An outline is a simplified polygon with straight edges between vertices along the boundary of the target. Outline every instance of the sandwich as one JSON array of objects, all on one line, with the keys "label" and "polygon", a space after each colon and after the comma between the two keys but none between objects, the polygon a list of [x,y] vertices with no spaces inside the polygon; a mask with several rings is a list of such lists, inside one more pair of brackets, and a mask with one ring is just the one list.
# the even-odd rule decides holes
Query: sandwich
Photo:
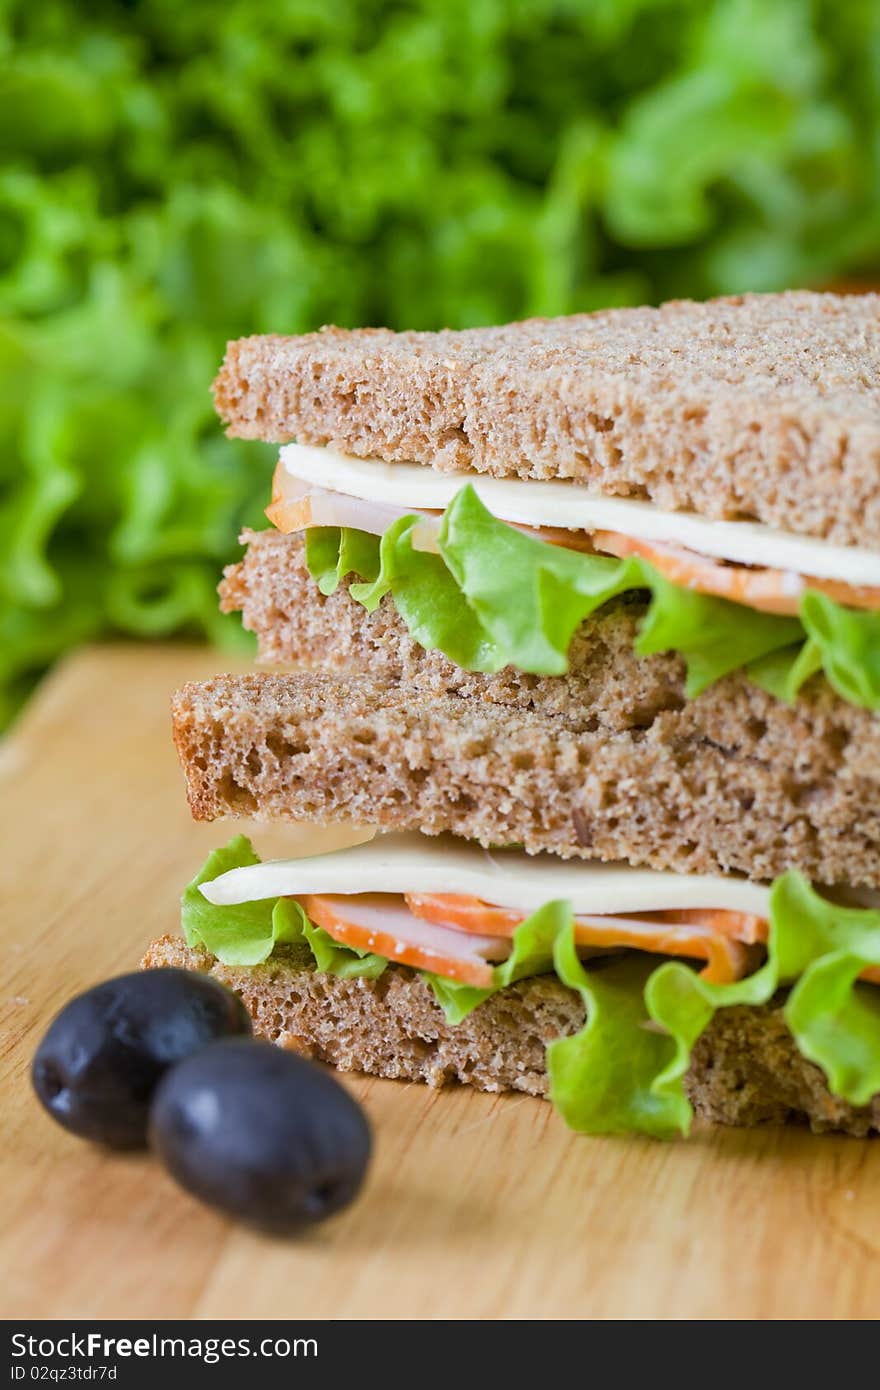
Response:
[{"label": "sandwich", "polygon": [[367,826],[347,849],[263,863],[243,835],[214,852],[183,894],[183,937],[154,941],[143,963],[210,970],[240,993],[260,1033],[347,1070],[547,1096],[575,1130],[685,1134],[695,1113],[729,1125],[790,1119],[861,1135],[880,1127],[880,298],[796,293],[615,310],[488,329],[426,333],[329,329],[295,338],[264,336],[231,343],[213,390],[229,434],[280,445],[266,531],[244,533],[245,557],[225,571],[219,596],[257,636],[262,671],[185,686],[173,699],[174,733],[194,817]]}]

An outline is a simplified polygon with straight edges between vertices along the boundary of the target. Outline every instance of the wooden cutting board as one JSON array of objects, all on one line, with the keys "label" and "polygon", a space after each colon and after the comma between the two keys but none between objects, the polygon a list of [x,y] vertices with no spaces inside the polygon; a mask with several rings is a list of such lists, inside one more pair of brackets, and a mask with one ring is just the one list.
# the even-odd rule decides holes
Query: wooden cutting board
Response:
[{"label": "wooden cutting board", "polygon": [[[80,652],[51,676],[0,753],[2,812],[2,1139],[0,1157],[0,1317],[160,1317],[865,1318],[880,1315],[880,1143],[811,1135],[801,1130],[698,1130],[687,1144],[574,1136],[545,1102],[349,1077],[373,1122],[377,1154],[366,1190],[352,1209],[303,1239],[285,1244],[256,1236],[198,1206],[147,1159],[110,1157],[68,1136],[44,1117],[28,1087],[29,1059],[49,1019],[75,991],[134,966],[149,939],[176,926],[179,890],[226,828],[191,825],[169,735],[168,694],[179,682],[223,669],[226,657],[185,648],[118,647]],[[257,843],[277,854],[285,833],[262,829]]]}]

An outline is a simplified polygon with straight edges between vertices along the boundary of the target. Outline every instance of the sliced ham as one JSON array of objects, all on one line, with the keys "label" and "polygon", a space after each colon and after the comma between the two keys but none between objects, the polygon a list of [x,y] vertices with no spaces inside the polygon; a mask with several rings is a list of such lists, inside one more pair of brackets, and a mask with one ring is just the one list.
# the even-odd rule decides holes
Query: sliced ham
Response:
[{"label": "sliced ham", "polygon": [[592,534],[596,550],[623,558],[633,554],[643,557],[670,582],[703,594],[720,597],[753,609],[780,615],[795,616],[799,613],[800,599],[807,588],[822,592],[835,601],[854,608],[880,609],[880,588],[853,586],[842,581],[805,577],[783,570],[734,565],[699,555],[686,549],[642,540],[607,531],[598,531]]},{"label": "sliced ham", "polygon": [[[492,982],[492,963],[508,957],[512,935],[526,914],[493,906],[465,895],[372,893],[356,895],[310,894],[299,898],[309,918],[339,942],[478,987],[488,987]],[[576,941],[583,954],[595,955],[625,948],[705,960],[704,977],[717,983],[742,978],[757,962],[755,920],[744,914],[715,912],[698,921],[700,913],[663,913],[636,918],[579,915],[575,919]],[[719,926],[720,918],[739,919],[743,940],[737,940],[732,919]]]},{"label": "sliced ham", "polygon": [[315,527],[348,527],[381,536],[396,519],[409,513],[383,503],[374,503],[332,492],[291,478],[278,467],[274,474],[272,502],[265,510],[266,516],[279,531],[287,534]]},{"label": "sliced ham", "polygon": [[[767,923],[763,919],[735,911],[682,909],[628,917],[615,915],[575,915],[575,937],[577,944],[593,953],[628,948],[666,955],[683,956],[706,961],[703,977],[716,983],[742,978],[757,962],[755,944],[766,941]],[[405,899],[411,911],[429,921],[442,922],[465,932],[490,932],[510,938],[525,914],[495,906],[465,895],[407,893]]]},{"label": "sliced ham", "polygon": [[489,962],[504,960],[510,952],[510,939],[491,935],[470,934],[416,917],[400,895],[374,893],[358,895],[306,895],[299,899],[309,919],[341,943],[384,956],[388,959],[433,972],[459,982],[483,988],[492,985],[493,971]]},{"label": "sliced ham", "polygon": [[[510,909],[497,907],[465,894],[307,894],[298,898],[309,919],[339,943],[479,988],[489,988],[493,981],[493,965],[509,957],[513,933],[527,914]],[[637,917],[580,914],[575,917],[575,938],[581,956],[594,956],[625,949],[705,961],[701,976],[709,982],[728,983],[742,978],[758,967],[770,927],[766,920],[746,913],[720,909],[684,909],[641,914]],[[880,984],[880,967],[867,967],[860,978]]]}]

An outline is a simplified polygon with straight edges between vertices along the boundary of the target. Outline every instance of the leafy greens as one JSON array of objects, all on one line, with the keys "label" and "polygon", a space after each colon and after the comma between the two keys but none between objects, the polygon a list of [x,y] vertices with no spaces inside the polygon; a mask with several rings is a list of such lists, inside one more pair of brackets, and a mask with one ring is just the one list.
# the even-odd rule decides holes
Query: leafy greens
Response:
[{"label": "leafy greens", "polygon": [[380,539],[348,528],[322,528],[306,532],[306,563],[324,593],[331,593],[344,578],[358,575],[349,592],[371,612],[388,592],[412,636],[423,647],[439,650],[461,668],[492,673],[509,664],[533,674],[560,675],[568,669],[568,647],[579,624],[611,598],[630,591],[648,590],[651,601],[634,646],[640,656],[674,649],[687,663],[686,694],[692,698],[723,676],[741,667],[773,694],[792,701],[803,682],[820,667],[843,698],[872,709],[880,709],[880,614],[846,609],[820,594],[808,591],[803,597],[800,618],[777,616],[673,585],[640,556],[618,559],[566,550],[525,534],[491,515],[470,484],[463,486],[446,510],[438,539],[440,555],[414,550],[411,537],[419,518],[412,516],[397,519]]},{"label": "leafy greens", "polygon": [[[854,1105],[865,1105],[880,1089],[880,988],[858,978],[866,970],[880,967],[880,911],[843,907],[820,897],[796,870],[776,880],[770,897],[770,932],[766,962],[752,975],[730,984],[709,984],[689,965],[630,950],[582,963],[576,949],[572,910],[564,900],[547,903],[516,927],[509,959],[495,968],[492,988],[478,989],[421,971],[453,1027],[493,994],[519,980],[551,972],[582,997],[587,1021],[577,1033],[549,1041],[546,1054],[553,1102],[571,1128],[587,1133],[643,1132],[661,1139],[687,1133],[693,1116],[683,1083],[694,1045],[719,1008],[765,1005],[781,986],[789,990],[784,1008],[786,1022],[801,1053],[824,1070],[831,1092]],[[206,902],[197,886],[230,868],[258,861],[250,842],[240,835],[210,857],[183,895],[182,920],[187,944],[203,946],[226,964],[253,965],[267,959],[277,944],[308,945],[318,969],[332,974],[378,976],[388,963],[382,958],[338,944],[326,932],[310,923],[299,904],[288,898],[220,908]]]},{"label": "leafy greens", "polygon": [[668,298],[828,284],[875,267],[880,191],[880,88],[875,74],[880,18],[877,5],[739,0],[540,0],[514,5],[495,0],[335,0],[232,0],[83,5],[75,0],[9,0],[0,19],[4,58],[0,89],[0,367],[0,725],[41,670],[72,644],[116,631],[147,639],[183,630],[229,644],[242,640],[238,620],[217,614],[214,584],[242,526],[259,524],[272,462],[271,449],[222,438],[206,390],[228,339],[255,332],[300,333],[327,323],[415,328],[466,327]]}]

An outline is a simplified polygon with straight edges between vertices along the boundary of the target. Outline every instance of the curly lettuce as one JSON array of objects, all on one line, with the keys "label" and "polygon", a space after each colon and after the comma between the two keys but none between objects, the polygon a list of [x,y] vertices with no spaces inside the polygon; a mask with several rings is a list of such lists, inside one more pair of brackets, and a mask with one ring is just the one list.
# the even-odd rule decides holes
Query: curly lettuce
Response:
[{"label": "curly lettuce", "polygon": [[729,672],[745,668],[750,677],[779,698],[792,701],[805,680],[820,669],[843,698],[869,709],[880,709],[880,613],[850,611],[815,591],[804,594],[799,618],[762,613],[717,597],[703,595],[669,582],[649,562],[635,555],[622,559],[576,552],[531,537],[493,516],[468,483],[447,507],[438,537],[439,555],[413,549],[412,538],[418,516],[399,517],[380,539],[348,528],[323,528],[306,532],[306,564],[324,593],[332,593],[342,580],[359,577],[349,585],[352,597],[371,612],[388,593],[415,642],[440,651],[461,668],[492,673],[509,664],[534,675],[562,675],[568,668],[568,648],[579,624],[609,600],[627,592],[646,591],[651,599],[634,646],[639,656],[668,651],[679,652],[687,666],[686,694],[693,698]]},{"label": "curly lettuce", "polygon": [[[798,871],[790,871],[775,881],[770,895],[770,932],[765,963],[750,976],[728,984],[707,983],[692,965],[631,950],[583,962],[577,952],[572,907],[562,900],[547,903],[516,927],[509,959],[494,968],[492,985],[482,990],[422,971],[452,1027],[497,992],[522,979],[552,973],[582,998],[587,1020],[579,1032],[547,1042],[547,1062],[551,1099],[570,1128],[586,1133],[642,1132],[660,1139],[688,1133],[693,1114],[683,1086],[694,1046],[720,1008],[762,1006],[786,988],[785,1020],[800,1052],[823,1070],[832,1093],[859,1107],[880,1091],[880,988],[859,978],[880,966],[880,911],[841,906],[818,895]],[[254,965],[266,960],[278,944],[308,945],[319,970],[342,976],[382,974],[388,963],[383,957],[341,945],[310,921],[297,901],[284,898],[227,907],[210,905],[198,891],[198,885],[235,866],[259,862],[249,841],[240,835],[210,857],[184,894],[182,920],[187,943],[202,946],[228,965]]]},{"label": "curly lettuce", "polygon": [[0,366],[0,724],[11,714],[40,670],[75,643],[118,632],[143,638],[181,632],[233,644],[241,625],[216,613],[215,583],[243,525],[257,524],[272,466],[271,450],[221,439],[207,390],[227,339],[254,332],[305,333],[325,323],[457,328],[620,305],[875,277],[880,188],[879,12],[876,5],[736,0],[536,0],[529,5],[486,0],[357,0],[322,6],[313,0],[241,0],[85,5],[75,0],[8,0],[0,17]]},{"label": "curly lettuce", "polygon": [[204,949],[227,965],[251,967],[266,962],[277,945],[308,945],[319,970],[347,978],[358,974],[374,979],[383,972],[388,962],[383,957],[339,944],[325,931],[310,921],[297,901],[289,898],[257,901],[233,906],[219,906],[209,903],[198,887],[233,868],[259,863],[260,859],[247,836],[237,835],[225,846],[212,852],[198,873],[184,891],[181,901],[181,925],[187,945]]}]

